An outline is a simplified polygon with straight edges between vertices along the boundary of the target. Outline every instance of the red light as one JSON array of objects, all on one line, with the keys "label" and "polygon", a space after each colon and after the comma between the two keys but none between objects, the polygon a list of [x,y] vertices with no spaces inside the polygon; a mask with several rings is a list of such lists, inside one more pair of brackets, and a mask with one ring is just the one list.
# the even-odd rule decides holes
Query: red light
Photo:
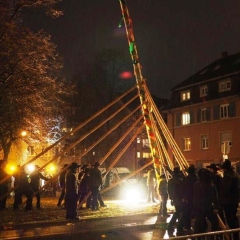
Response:
[{"label": "red light", "polygon": [[119,76],[121,79],[129,79],[133,77],[133,74],[131,72],[127,71],[120,73]]}]

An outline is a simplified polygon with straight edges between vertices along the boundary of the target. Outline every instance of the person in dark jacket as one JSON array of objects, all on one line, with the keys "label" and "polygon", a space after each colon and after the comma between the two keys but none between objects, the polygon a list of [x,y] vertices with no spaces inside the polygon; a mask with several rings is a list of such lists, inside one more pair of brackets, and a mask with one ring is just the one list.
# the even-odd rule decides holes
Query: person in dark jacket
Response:
[{"label": "person in dark jacket", "polygon": [[[218,196],[220,195],[220,186],[222,178],[223,177],[221,171],[220,173],[220,168],[214,163],[213,163],[208,166],[206,166],[207,170],[208,168],[209,170],[212,174],[212,181],[214,185],[215,185],[217,190]],[[221,219],[225,224],[226,222],[224,214],[223,209],[223,208],[219,202],[219,208],[218,213],[221,218]],[[220,227],[219,230],[221,230]]]},{"label": "person in dark jacket", "polygon": [[185,231],[192,231],[191,225],[191,221],[193,217],[194,212],[193,211],[193,201],[194,187],[195,181],[196,183],[199,179],[197,174],[196,173],[196,169],[194,165],[190,165],[188,169],[187,170],[188,175],[187,176],[183,178],[183,183],[182,190],[183,188],[182,195],[183,209],[182,215],[182,219]]},{"label": "person in dark jacket", "polygon": [[43,175],[39,170],[41,168],[37,165],[36,164],[34,170],[30,175],[30,180],[31,178],[30,185],[31,187],[34,192],[34,197],[35,195],[37,200],[36,205],[36,207],[39,209],[41,209],[40,201],[41,197],[40,192],[40,179],[42,179],[46,181],[48,181],[51,179],[44,176]]},{"label": "person in dark jacket", "polygon": [[[82,172],[80,172],[79,177],[79,203],[80,205],[88,194],[90,190],[89,189],[89,175],[90,169],[87,165],[82,167]],[[90,208],[91,204],[91,199],[90,197],[87,199],[86,208]],[[79,208],[81,209],[84,207]]]},{"label": "person in dark jacket", "polygon": [[31,188],[29,175],[23,170],[25,169],[19,166],[18,169],[18,170],[14,175],[14,179],[15,177],[13,188],[14,186],[15,195],[14,199],[13,208],[15,210],[17,210],[20,204],[22,204],[22,196],[25,195],[27,199],[26,201],[25,210],[27,211],[31,211],[32,209],[33,190],[32,188]]},{"label": "person in dark jacket", "polygon": [[183,181],[180,175],[181,173],[180,169],[179,167],[175,167],[172,173],[172,177],[168,182],[168,190],[169,198],[171,201],[171,206],[172,204],[175,208],[175,212],[174,212],[170,221],[168,225],[168,232],[170,235],[174,231],[174,227],[178,219],[177,230],[178,236],[181,231],[183,231],[183,227],[181,219],[182,213],[182,183]]},{"label": "person in dark jacket", "polygon": [[77,176],[78,168],[81,166],[74,162],[69,166],[69,169],[66,174],[65,177],[65,199],[66,215],[66,219],[75,220],[79,220],[79,217],[77,217],[77,210],[78,190],[78,178]]},{"label": "person in dark jacket", "polygon": [[4,210],[7,209],[6,204],[7,199],[8,187],[10,180],[10,176],[6,173],[5,169],[7,162],[6,160],[0,160],[0,210]]},{"label": "person in dark jacket", "polygon": [[162,174],[160,177],[159,186],[158,188],[160,197],[161,197],[160,207],[159,212],[162,217],[168,217],[169,215],[167,213],[167,208],[168,192],[168,184],[165,174]]},{"label": "person in dark jacket", "polygon": [[219,208],[219,203],[217,191],[216,186],[213,184],[212,179],[212,175],[210,171],[206,169],[203,168],[198,171],[199,181],[195,182],[194,186],[193,205],[194,210],[196,215],[196,218],[194,232],[194,234],[207,232],[207,224],[206,219],[208,219],[211,224],[211,231],[215,231],[219,230],[218,225],[218,219],[216,213],[218,212]]},{"label": "person in dark jacket", "polygon": [[99,210],[98,203],[98,201],[99,189],[103,182],[102,183],[102,178],[101,171],[97,168],[101,165],[97,162],[95,162],[93,167],[89,172],[89,187],[92,194],[92,206],[91,206],[93,211],[95,210]]},{"label": "person in dark jacket", "polygon": [[58,206],[60,207],[63,200],[64,200],[65,194],[65,176],[68,170],[68,164],[64,164],[64,165],[59,176],[59,184],[61,189],[61,193],[59,197],[59,199],[57,205]]},{"label": "person in dark jacket", "polygon": [[[226,159],[221,166],[221,167],[223,171],[223,177],[220,184],[220,189],[219,196],[220,202],[223,207],[224,213],[225,213],[226,221],[230,229],[232,229],[239,228],[239,224],[237,214],[237,210],[239,202],[239,177],[232,167],[231,162],[230,160]],[[239,237],[239,233],[237,232],[233,234],[234,240],[240,239]]]}]

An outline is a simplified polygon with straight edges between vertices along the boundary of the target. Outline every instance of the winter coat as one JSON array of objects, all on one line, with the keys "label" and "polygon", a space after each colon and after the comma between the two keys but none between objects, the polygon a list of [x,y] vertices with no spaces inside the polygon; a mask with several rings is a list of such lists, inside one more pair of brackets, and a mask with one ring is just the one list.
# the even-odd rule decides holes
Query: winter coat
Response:
[{"label": "winter coat", "polygon": [[184,201],[191,202],[193,201],[194,187],[195,181],[196,183],[199,179],[197,174],[193,173],[189,173],[184,179],[183,177],[182,196],[184,200]]},{"label": "winter coat", "polygon": [[92,187],[100,187],[102,184],[102,179],[101,172],[98,168],[94,167],[95,168],[90,169],[89,174],[89,185],[90,189]]},{"label": "winter coat", "polygon": [[178,205],[182,203],[182,189],[183,181],[179,176],[179,174],[173,174],[172,178],[168,181],[168,192],[170,200],[172,200],[175,205],[178,204]]},{"label": "winter coat", "polygon": [[220,190],[219,195],[220,201],[222,204],[227,203],[234,204],[238,204],[239,200],[239,178],[236,172],[231,168],[231,169],[225,171],[224,174],[224,175],[220,182]]},{"label": "winter coat", "polygon": [[212,183],[211,182],[207,183],[199,181],[197,181],[194,185],[193,205],[195,211],[203,210],[204,211],[210,211],[214,209],[219,209],[219,204],[218,195],[217,193],[216,186]]},{"label": "winter coat", "polygon": [[65,177],[65,191],[66,195],[70,195],[77,194],[78,192],[78,180],[76,172],[72,169],[69,169],[66,174]]},{"label": "winter coat", "polygon": [[47,181],[50,179],[42,175],[42,173],[41,173],[37,170],[36,170],[34,171],[30,174],[30,180],[31,178],[30,184],[32,189],[35,191],[39,190],[40,186],[40,179],[42,179],[46,181]]}]

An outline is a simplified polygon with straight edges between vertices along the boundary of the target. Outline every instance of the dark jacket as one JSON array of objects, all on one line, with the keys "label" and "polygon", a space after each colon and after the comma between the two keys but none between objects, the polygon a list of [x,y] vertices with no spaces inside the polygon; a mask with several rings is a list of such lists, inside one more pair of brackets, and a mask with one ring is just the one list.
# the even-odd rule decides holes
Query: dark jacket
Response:
[{"label": "dark jacket", "polygon": [[101,172],[97,167],[93,167],[95,168],[90,169],[89,174],[89,185],[90,189],[92,187],[100,187],[102,184],[102,179]]},{"label": "dark jacket", "polygon": [[178,205],[182,203],[182,187],[183,181],[179,176],[179,174],[173,174],[172,178],[168,181],[168,192],[170,200],[172,200],[175,206],[176,204]]},{"label": "dark jacket", "polygon": [[221,179],[220,186],[219,199],[220,197],[220,203],[224,204],[225,203],[238,204],[239,200],[239,178],[236,172],[231,168],[231,169],[225,171],[224,174],[223,178]]},{"label": "dark jacket", "polygon": [[74,169],[69,169],[66,174],[65,177],[65,191],[66,195],[70,195],[77,194],[78,192],[78,180],[76,172],[75,173]]},{"label": "dark jacket", "polygon": [[199,179],[197,175],[198,174],[193,173],[189,173],[186,177],[183,178],[183,183],[182,190],[183,188],[182,196],[185,202],[188,201],[186,202],[191,202],[193,201],[194,187],[195,181],[196,183]]},{"label": "dark jacket", "polygon": [[30,182],[31,188],[35,191],[39,190],[40,186],[40,179],[42,179],[46,181],[47,181],[50,179],[42,175],[42,173],[41,173],[37,170],[36,170],[32,172],[30,176],[31,181]]},{"label": "dark jacket", "polygon": [[206,183],[206,182],[197,181],[194,185],[194,189],[193,204],[194,210],[199,211],[210,211],[214,209],[219,209],[219,203],[218,196],[216,188],[216,186],[211,182]]}]

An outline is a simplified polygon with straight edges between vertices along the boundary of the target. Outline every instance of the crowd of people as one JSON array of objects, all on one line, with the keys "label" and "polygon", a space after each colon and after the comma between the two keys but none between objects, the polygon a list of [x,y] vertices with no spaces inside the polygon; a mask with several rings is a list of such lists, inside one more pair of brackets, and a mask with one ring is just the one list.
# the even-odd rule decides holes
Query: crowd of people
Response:
[{"label": "crowd of people", "polygon": [[92,166],[89,164],[85,164],[82,166],[78,165],[75,161],[69,165],[65,164],[59,176],[59,181],[61,188],[61,194],[58,201],[57,206],[61,206],[63,201],[63,205],[66,210],[66,219],[71,219],[76,220],[80,218],[77,214],[77,208],[79,205],[79,209],[83,209],[82,205],[86,202],[86,208],[90,208],[94,211],[99,210],[99,206],[104,207],[106,206],[101,196],[100,191],[102,184],[102,175],[99,169],[100,164],[96,161]]},{"label": "crowd of people", "polygon": [[[10,176],[6,171],[6,167],[7,161],[0,160],[0,211],[7,209],[6,204],[9,192],[14,192],[13,210],[19,210],[20,205],[24,205],[26,211],[31,211],[33,208],[33,201],[36,196],[36,208],[41,210],[41,193],[44,187],[39,184],[41,179],[48,182],[52,185],[58,183],[61,190],[61,193],[57,203],[59,207],[63,206],[66,210],[66,219],[77,220],[80,218],[77,214],[77,205],[79,209],[83,209],[82,205],[86,202],[86,208],[90,208],[94,211],[99,210],[99,206],[104,207],[106,206],[101,196],[100,191],[102,184],[102,178],[101,171],[97,168],[101,165],[97,162],[92,165],[88,164],[80,165],[75,162],[68,164],[64,164],[58,175],[54,177],[47,177],[42,174],[38,165],[34,165],[34,170],[29,174],[24,167],[18,166],[16,171]],[[25,197],[26,201],[23,201],[23,197]]]},{"label": "crowd of people", "polygon": [[[167,210],[167,201],[170,200],[171,204],[175,209],[167,228],[169,235],[173,234],[176,226],[178,236],[187,233],[203,233],[208,231],[209,225],[212,231],[221,230],[219,223],[219,218],[229,229],[234,229],[239,228],[237,213],[239,201],[239,177],[233,167],[230,160],[226,159],[221,165],[211,164],[205,168],[200,169],[198,172],[194,165],[190,165],[186,171],[187,175],[177,166],[173,170],[166,168],[171,177],[167,179],[166,174],[162,174],[158,183],[158,191],[160,198],[160,205],[159,214],[163,217],[169,217]],[[61,191],[57,204],[58,207],[64,207],[66,210],[66,219],[76,220],[80,218],[78,217],[77,210],[83,209],[83,204],[94,211],[106,206],[101,196],[100,191],[103,183],[101,171],[99,169],[100,164],[96,162],[92,165],[88,164],[80,165],[75,162],[68,164],[64,164],[58,175],[58,181]],[[14,198],[13,209],[17,210],[23,202],[22,197],[26,196],[25,207],[26,212],[32,210],[33,206],[33,198],[36,197],[36,208],[41,208],[40,197],[41,190],[40,179],[51,182],[53,179],[44,176],[39,170],[39,166],[35,164],[35,169],[31,174],[27,174],[22,166],[18,166],[18,170],[10,179],[5,170],[6,161],[0,159],[0,210],[6,209],[7,194],[9,189],[9,181],[12,180],[10,184],[12,192],[14,191]],[[155,197],[155,188],[157,181],[154,169],[149,169],[147,176],[147,187],[148,189],[147,202],[156,202]],[[239,232],[233,233],[233,240],[239,239]],[[192,219],[195,219],[194,228],[192,228]]]},{"label": "crowd of people", "polygon": [[[219,221],[230,229],[234,229],[239,228],[239,224],[237,215],[237,211],[239,202],[239,190],[240,185],[239,181],[239,177],[231,164],[230,160],[226,159],[220,166],[213,163],[205,168],[200,169],[198,172],[194,165],[191,165],[187,170],[187,174],[183,174],[179,167],[175,167],[171,173],[171,177],[167,182],[167,188],[167,196],[175,210],[168,224],[168,228],[167,229],[170,237],[173,233],[176,226],[178,236],[192,233],[202,233],[210,231],[217,231],[222,230],[220,226]],[[166,196],[164,196],[160,205],[160,214],[163,216],[168,216],[166,213],[166,201]],[[234,232],[232,240],[240,240],[238,232]],[[161,189],[161,181],[160,179],[159,188],[159,193],[164,192]],[[194,227],[192,229],[192,219],[195,219]],[[164,203],[165,207],[162,206]]]}]

